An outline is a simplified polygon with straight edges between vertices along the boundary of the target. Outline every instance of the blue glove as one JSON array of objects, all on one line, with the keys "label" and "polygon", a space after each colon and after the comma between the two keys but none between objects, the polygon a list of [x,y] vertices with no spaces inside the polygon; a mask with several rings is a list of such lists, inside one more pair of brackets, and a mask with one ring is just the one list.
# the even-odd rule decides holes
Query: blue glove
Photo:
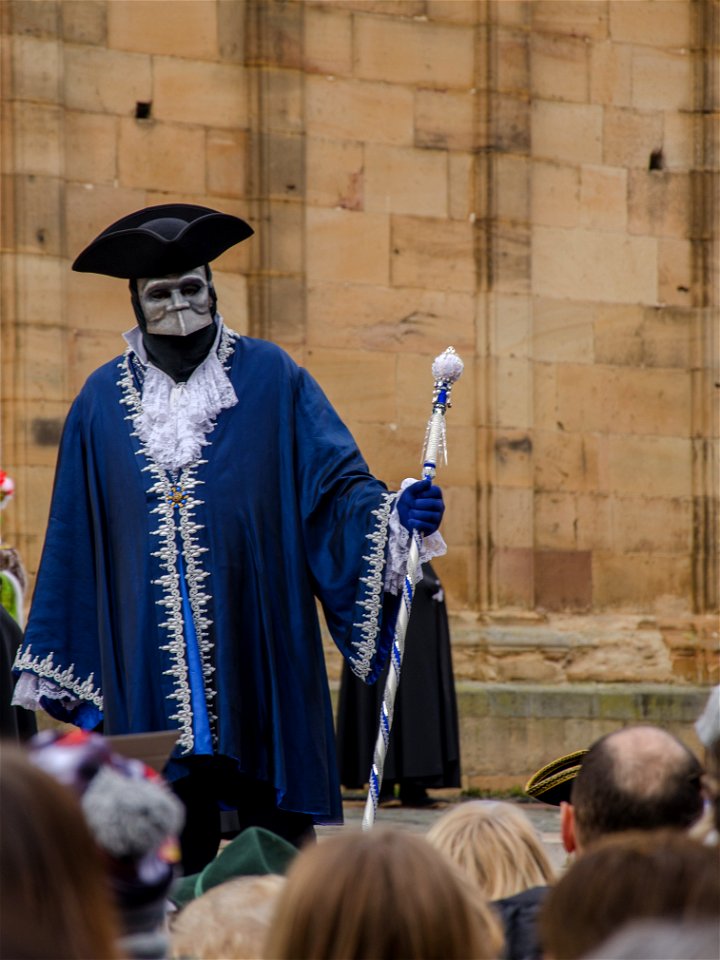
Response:
[{"label": "blue glove", "polygon": [[445,508],[440,487],[432,486],[429,477],[408,486],[398,499],[397,504],[398,515],[401,523],[408,531],[417,530],[423,534],[430,534],[435,532],[439,527]]}]

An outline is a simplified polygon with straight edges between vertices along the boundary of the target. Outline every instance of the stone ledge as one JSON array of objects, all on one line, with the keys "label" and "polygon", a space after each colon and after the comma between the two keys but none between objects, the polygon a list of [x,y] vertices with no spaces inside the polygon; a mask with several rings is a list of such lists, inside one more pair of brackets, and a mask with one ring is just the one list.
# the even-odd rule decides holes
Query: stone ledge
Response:
[{"label": "stone ledge", "polygon": [[[627,725],[646,723],[663,727],[676,735],[702,758],[702,749],[694,730],[694,722],[704,709],[710,687],[644,683],[533,684],[460,681],[456,684],[460,727],[462,783],[464,789],[493,790],[522,789],[532,773],[556,757],[588,746],[601,736]],[[338,684],[332,683],[334,701]]]},{"label": "stone ledge", "polygon": [[587,746],[603,735],[624,726],[639,723],[649,723],[668,729],[702,757],[702,751],[693,724],[704,708],[709,690],[706,686],[679,687],[670,684],[602,683],[545,685],[539,684],[488,684],[462,681],[457,685],[461,740],[461,761],[464,788],[487,789],[522,788],[532,773],[556,757]]},{"label": "stone ledge", "polygon": [[708,687],[680,687],[669,684],[612,684],[608,683],[549,685],[533,684],[487,683],[463,681],[456,684],[460,716],[493,716],[497,718],[562,718],[567,720],[596,719],[635,723],[646,722],[666,726],[669,722],[693,723],[702,711],[709,692]]}]

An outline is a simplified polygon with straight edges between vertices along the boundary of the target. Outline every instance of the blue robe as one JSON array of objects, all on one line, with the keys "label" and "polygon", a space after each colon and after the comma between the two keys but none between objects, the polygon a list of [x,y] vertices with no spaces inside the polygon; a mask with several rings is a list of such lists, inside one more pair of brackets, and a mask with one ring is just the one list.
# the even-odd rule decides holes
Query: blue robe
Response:
[{"label": "blue robe", "polygon": [[[316,822],[342,821],[331,709],[316,604],[320,600],[332,637],[359,676],[372,683],[380,673],[389,649],[396,602],[382,593],[389,517],[394,497],[370,472],[348,431],[313,378],[276,345],[223,330],[216,349],[240,402],[218,414],[200,457],[173,476],[157,465],[132,427],[141,397],[144,367],[132,349],[93,372],[70,409],[62,437],[47,533],[25,639],[14,668],[54,682],[79,701],[68,712],[58,700],[41,703],[58,717],[91,729],[102,719],[104,733],[121,734],[178,728],[177,759],[207,752],[234,758],[241,772],[274,785],[279,808],[312,815]],[[181,765],[170,763],[169,778],[179,775]]]}]

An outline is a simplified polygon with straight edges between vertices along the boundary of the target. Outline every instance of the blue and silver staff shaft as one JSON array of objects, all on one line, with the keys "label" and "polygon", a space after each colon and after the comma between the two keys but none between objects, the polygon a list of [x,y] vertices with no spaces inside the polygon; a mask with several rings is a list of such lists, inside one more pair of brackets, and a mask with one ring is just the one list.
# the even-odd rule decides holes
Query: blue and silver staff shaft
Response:
[{"label": "blue and silver staff shaft", "polygon": [[[413,531],[403,585],[402,595],[390,655],[390,663],[381,707],[378,732],[369,779],[369,789],[362,824],[364,830],[370,830],[375,820],[392,724],[395,700],[400,679],[407,630],[420,560],[420,533]],[[445,427],[445,413],[451,405],[450,398],[452,387],[463,372],[463,363],[454,348],[450,347],[435,359],[432,366],[434,382],[432,413],[426,432],[423,461],[423,478],[434,479],[439,455],[447,462]]]}]

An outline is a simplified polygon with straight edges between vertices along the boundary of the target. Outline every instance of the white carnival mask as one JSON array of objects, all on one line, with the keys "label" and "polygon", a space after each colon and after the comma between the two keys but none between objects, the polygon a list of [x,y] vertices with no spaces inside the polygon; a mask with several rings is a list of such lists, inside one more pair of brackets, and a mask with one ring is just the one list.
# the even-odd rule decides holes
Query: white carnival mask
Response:
[{"label": "white carnival mask", "polygon": [[138,296],[149,334],[180,336],[186,336],[213,323],[210,305],[210,291],[204,265],[179,274],[168,275],[164,277],[137,279]]}]

